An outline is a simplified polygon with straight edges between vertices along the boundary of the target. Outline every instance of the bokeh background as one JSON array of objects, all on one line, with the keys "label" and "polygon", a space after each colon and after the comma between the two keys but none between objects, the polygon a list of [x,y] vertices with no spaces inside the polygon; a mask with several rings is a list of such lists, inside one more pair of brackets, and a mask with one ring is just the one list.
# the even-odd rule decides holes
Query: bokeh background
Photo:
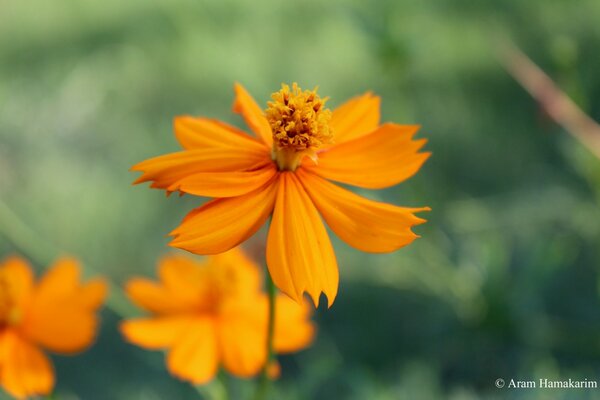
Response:
[{"label": "bokeh background", "polygon": [[[314,314],[321,331],[311,349],[283,359],[283,372],[273,399],[551,399],[600,398],[597,391],[495,389],[495,379],[600,379],[600,161],[555,123],[503,69],[496,56],[498,38],[510,38],[534,60],[591,116],[600,121],[600,4],[597,0],[407,1],[318,1],[84,0],[0,0],[0,257],[17,252],[31,259],[39,272],[60,254],[73,254],[84,260],[88,276],[103,274],[112,280],[113,292],[96,346],[79,357],[54,357],[59,380],[54,399],[168,399],[219,398],[220,383],[198,390],[167,375],[161,353],[141,351],[123,342],[116,329],[121,314],[138,314],[119,294],[119,288],[130,275],[154,276],[155,260],[169,251],[166,234],[201,200],[190,196],[166,198],[163,193],[130,184],[137,176],[127,170],[138,161],[178,149],[170,127],[175,114],[212,116],[243,127],[241,119],[231,113],[234,81],[242,82],[263,105],[281,83],[297,81],[303,88],[317,85],[333,106],[369,89],[382,96],[382,120],[420,124],[433,156],[416,176],[397,187],[366,196],[406,206],[431,206],[427,224],[416,229],[423,237],[409,247],[390,255],[366,255],[335,241],[342,279],[338,298],[332,310],[320,309]],[[253,382],[227,378],[232,399],[240,399],[252,389]]]}]

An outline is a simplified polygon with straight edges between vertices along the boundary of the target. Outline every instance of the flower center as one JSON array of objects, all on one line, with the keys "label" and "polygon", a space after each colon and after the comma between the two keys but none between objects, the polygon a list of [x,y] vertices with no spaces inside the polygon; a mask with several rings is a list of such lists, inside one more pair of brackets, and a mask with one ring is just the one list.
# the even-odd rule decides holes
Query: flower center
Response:
[{"label": "flower center", "polygon": [[288,85],[282,83],[282,89],[272,94],[272,101],[267,102],[266,117],[271,127],[273,135],[273,158],[277,163],[280,170],[295,170],[304,156],[308,156],[316,161],[316,150],[324,145],[332,143],[333,133],[329,125],[331,118],[331,111],[324,106],[328,98],[321,99],[317,93],[317,89],[304,91],[294,82],[291,89]]},{"label": "flower center", "polygon": [[253,273],[255,271],[248,271],[247,266],[239,263],[241,262],[233,258],[226,254],[221,254],[210,258],[200,271],[202,280],[206,285],[203,291],[201,304],[198,311],[202,313],[206,313],[219,314],[227,304],[232,300],[242,300],[254,296],[259,286],[258,276]]}]

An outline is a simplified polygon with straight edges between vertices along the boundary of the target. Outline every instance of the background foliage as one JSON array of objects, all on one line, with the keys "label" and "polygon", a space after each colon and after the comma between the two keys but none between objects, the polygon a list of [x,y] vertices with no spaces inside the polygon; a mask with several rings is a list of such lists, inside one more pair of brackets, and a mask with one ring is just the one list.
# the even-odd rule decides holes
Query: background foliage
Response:
[{"label": "background foliage", "polygon": [[[355,399],[598,398],[590,391],[511,391],[495,389],[494,379],[597,379],[600,375],[600,310],[598,269],[600,265],[600,162],[540,112],[536,103],[503,71],[495,57],[497,37],[509,36],[542,67],[594,118],[600,121],[600,2],[593,0],[411,1],[305,1],[89,0],[0,1],[0,255],[18,252],[33,260],[39,272],[60,253],[81,256],[91,274],[110,276],[115,290],[132,274],[154,275],[155,259],[168,251],[166,235],[199,200],[190,196],[166,198],[160,192],[130,185],[135,176],[127,169],[140,160],[178,149],[170,127],[174,115],[191,114],[219,118],[241,126],[241,119],[231,114],[233,81],[243,82],[262,104],[281,83],[296,81],[308,88],[318,84],[332,106],[370,89],[383,97],[383,120],[420,124],[433,156],[418,175],[399,187],[368,196],[402,205],[433,207],[426,225],[417,228],[423,239],[391,255],[366,255],[335,241],[342,277],[339,296],[333,308],[316,312],[321,331],[313,348],[283,360],[283,377],[278,383],[277,399]],[[168,376],[161,353],[144,352],[122,342],[117,332],[118,312],[134,312],[116,294],[103,314],[104,325],[96,346],[78,358],[54,357],[58,375],[57,399],[184,399],[197,397],[195,389]],[[252,388],[252,383],[229,378],[234,400]],[[215,383],[203,391],[219,391]]]}]

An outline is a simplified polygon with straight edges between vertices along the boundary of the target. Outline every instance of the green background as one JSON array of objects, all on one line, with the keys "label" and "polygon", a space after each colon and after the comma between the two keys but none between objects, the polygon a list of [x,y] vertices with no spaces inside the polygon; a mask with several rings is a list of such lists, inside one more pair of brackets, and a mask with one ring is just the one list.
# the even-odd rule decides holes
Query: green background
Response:
[{"label": "green background", "polygon": [[[283,371],[273,399],[559,399],[600,398],[597,391],[513,390],[494,388],[495,379],[600,379],[600,207],[600,161],[551,120],[501,66],[496,58],[498,38],[510,38],[536,61],[591,116],[600,121],[600,4],[597,0],[409,1],[345,1],[53,0],[0,0],[0,257],[17,252],[31,260],[39,272],[60,254],[73,254],[85,261],[88,276],[102,274],[112,279],[113,293],[96,346],[79,357],[54,357],[58,378],[55,399],[197,399],[197,390],[167,375],[161,353],[143,351],[124,343],[117,332],[118,312],[138,313],[117,296],[117,288],[133,275],[154,276],[155,260],[169,251],[166,234],[201,200],[191,196],[166,198],[161,192],[130,184],[137,175],[127,170],[138,161],[178,149],[170,124],[178,114],[209,115],[243,127],[241,119],[231,113],[234,81],[242,82],[262,105],[283,81],[314,87],[335,106],[352,96],[371,90],[382,96],[382,120],[422,125],[419,137],[428,138],[432,157],[415,177],[393,189],[361,194],[403,206],[431,206],[427,224],[416,228],[422,239],[393,254],[368,256],[334,239],[342,280],[334,308],[317,310],[319,337],[311,349],[282,359]],[[252,382],[229,378],[222,380],[237,400],[252,390]],[[218,399],[221,382],[199,390]]]}]

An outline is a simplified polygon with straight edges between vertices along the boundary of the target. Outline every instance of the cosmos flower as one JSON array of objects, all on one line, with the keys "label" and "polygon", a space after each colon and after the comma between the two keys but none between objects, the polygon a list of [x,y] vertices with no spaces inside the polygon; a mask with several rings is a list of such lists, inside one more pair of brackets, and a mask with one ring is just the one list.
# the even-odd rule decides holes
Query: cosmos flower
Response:
[{"label": "cosmos flower", "polygon": [[97,330],[98,320],[96,312],[101,306],[106,295],[107,287],[106,283],[98,278],[84,284],[80,284],[80,266],[76,260],[65,258],[58,260],[40,281],[36,283],[31,269],[25,260],[17,257],[11,257],[0,263],[0,384],[11,395],[18,398],[49,394],[53,389],[55,378],[52,363],[42,350],[47,349],[57,353],[70,354],[82,351],[93,342]]},{"label": "cosmos flower", "polygon": [[170,245],[198,254],[217,254],[228,250],[247,240],[272,216],[267,242],[266,257],[269,271],[276,286],[298,302],[306,291],[317,305],[322,291],[326,295],[330,307],[336,296],[339,278],[336,257],[321,217],[343,241],[362,251],[377,253],[394,251],[410,243],[417,237],[410,228],[426,221],[413,214],[429,208],[406,208],[378,202],[361,197],[331,181],[369,189],[382,189],[398,184],[416,173],[428,157],[430,153],[418,153],[427,140],[412,138],[420,126],[389,123],[380,125],[379,98],[369,93],[352,99],[332,112],[324,106],[327,100],[320,98],[316,91],[302,91],[295,83],[291,88],[284,84],[281,90],[274,93],[264,112],[241,85],[236,84],[233,111],[241,114],[256,137],[251,136],[234,127],[213,119],[182,116],[175,119],[175,134],[184,150],[150,159],[133,166],[133,170],[144,172],[135,183],[151,181],[153,188],[214,198],[191,212],[171,234],[174,238]]},{"label": "cosmos flower", "polygon": [[[127,294],[137,305],[151,313],[151,316],[129,320],[122,323],[121,330],[127,340],[146,349],[168,349],[167,368],[173,375],[196,384],[206,383],[214,377],[220,363],[229,373],[242,377],[252,377],[262,370],[267,359],[268,298],[261,290],[261,281],[258,267],[242,253],[241,249],[235,248],[225,253],[208,257],[202,263],[185,255],[170,255],[160,261],[158,271],[160,282],[156,282],[143,278],[135,278],[129,281],[126,287]],[[290,353],[301,349],[311,344],[314,334],[314,327],[309,319],[310,309],[307,304],[300,305],[283,295],[278,295],[275,303],[274,349],[276,353]]]}]

